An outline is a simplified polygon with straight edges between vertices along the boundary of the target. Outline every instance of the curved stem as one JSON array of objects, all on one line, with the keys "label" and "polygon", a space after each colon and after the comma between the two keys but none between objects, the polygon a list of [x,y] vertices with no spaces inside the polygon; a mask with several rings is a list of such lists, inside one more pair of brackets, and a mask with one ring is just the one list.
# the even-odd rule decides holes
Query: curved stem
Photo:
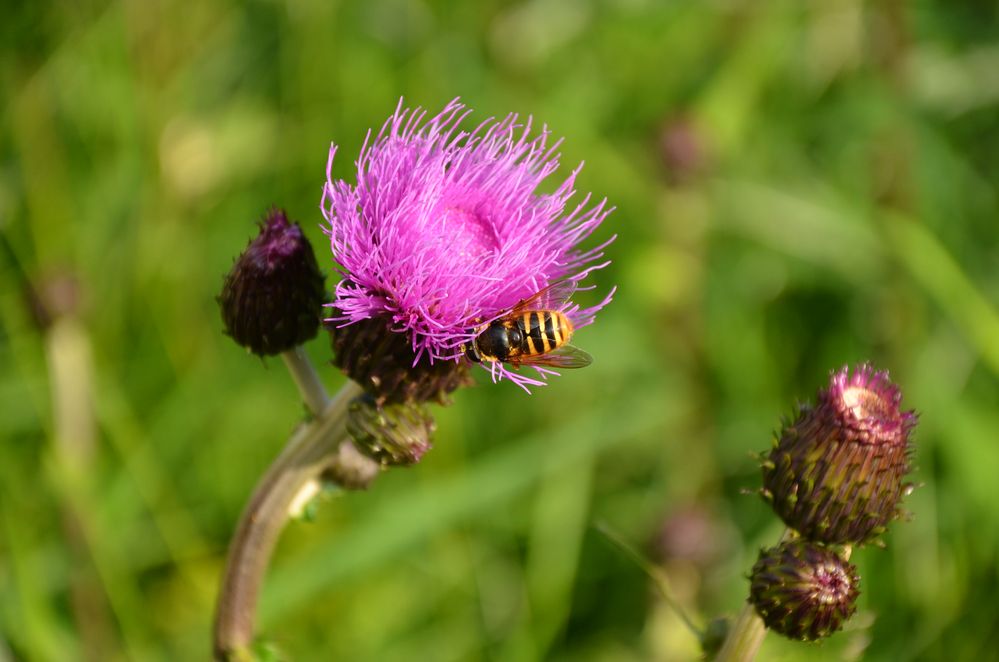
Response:
[{"label": "curved stem", "polygon": [[[360,453],[349,438],[340,443],[339,448],[335,453],[331,453],[326,467],[303,486],[290,507],[290,516],[295,517],[301,515],[302,509],[313,497],[321,491],[323,483],[335,483],[346,489],[365,489],[380,471],[380,464]],[[312,363],[302,346],[297,346],[293,349],[283,352],[281,356],[293,378],[310,415],[315,418],[329,405],[330,399]]]},{"label": "curved stem", "polygon": [[220,593],[214,632],[214,655],[217,660],[247,659],[254,636],[256,607],[263,578],[279,534],[289,516],[289,508],[303,487],[318,477],[329,464],[346,435],[345,426],[348,403],[362,391],[354,382],[348,381],[332,401],[327,404],[313,421],[297,429],[282,452],[261,479],[242,515],[231,543]]}]

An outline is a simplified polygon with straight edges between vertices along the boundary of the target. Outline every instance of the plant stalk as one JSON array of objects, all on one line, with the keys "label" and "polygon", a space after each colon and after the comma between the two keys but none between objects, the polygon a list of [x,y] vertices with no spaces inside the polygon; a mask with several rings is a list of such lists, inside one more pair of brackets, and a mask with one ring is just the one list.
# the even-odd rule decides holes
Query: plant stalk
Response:
[{"label": "plant stalk", "polygon": [[[317,478],[328,467],[346,436],[345,428],[348,403],[362,391],[356,383],[348,381],[336,396],[322,408],[314,420],[297,428],[285,448],[260,480],[240,519],[231,544],[219,596],[214,633],[214,655],[217,660],[249,659],[254,637],[256,609],[263,578],[278,537],[289,516],[289,508],[302,489]],[[317,377],[313,382],[320,390],[313,389],[311,397],[303,387],[303,395],[309,408],[319,403],[318,392],[325,396]],[[286,354],[286,360],[298,384],[301,376],[291,364],[300,362],[302,355],[289,359]]]},{"label": "plant stalk", "polygon": [[315,369],[301,344],[293,349],[283,352],[281,356],[293,378],[307,408],[310,414],[315,417],[325,410],[329,403],[330,399]]},{"label": "plant stalk", "polygon": [[766,629],[762,619],[758,616],[754,607],[751,603],[747,602],[734,623],[721,649],[715,658],[715,662],[750,662],[754,660],[761,646],[766,633]]},{"label": "plant stalk", "polygon": [[[357,450],[350,438],[340,442],[338,450],[330,455],[328,463],[324,470],[303,485],[291,507],[290,515],[294,517],[301,514],[300,506],[304,506],[313,496],[321,492],[323,483],[335,483],[348,490],[365,489],[380,472],[380,465]],[[293,378],[311,417],[317,417],[328,406],[330,399],[314,367],[301,345],[296,348],[283,352],[281,356]]]}]

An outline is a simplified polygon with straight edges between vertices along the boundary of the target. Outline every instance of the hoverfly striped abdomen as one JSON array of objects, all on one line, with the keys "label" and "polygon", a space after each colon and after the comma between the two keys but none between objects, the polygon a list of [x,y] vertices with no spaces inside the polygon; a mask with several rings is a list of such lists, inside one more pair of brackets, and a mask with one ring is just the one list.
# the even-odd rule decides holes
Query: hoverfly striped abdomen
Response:
[{"label": "hoverfly striped abdomen", "polygon": [[473,362],[508,362],[516,366],[524,364],[566,368],[583,367],[591,362],[589,355],[569,344],[575,327],[566,314],[556,308],[564,305],[576,287],[573,281],[561,281],[553,284],[531,297],[520,302],[505,315],[477,329],[475,338],[465,346],[465,355]]},{"label": "hoverfly striped abdomen", "polygon": [[573,332],[573,326],[567,317],[560,311],[548,310],[525,311],[517,321],[518,327],[524,340],[519,347],[514,347],[508,358],[539,356],[553,351],[567,343]]}]

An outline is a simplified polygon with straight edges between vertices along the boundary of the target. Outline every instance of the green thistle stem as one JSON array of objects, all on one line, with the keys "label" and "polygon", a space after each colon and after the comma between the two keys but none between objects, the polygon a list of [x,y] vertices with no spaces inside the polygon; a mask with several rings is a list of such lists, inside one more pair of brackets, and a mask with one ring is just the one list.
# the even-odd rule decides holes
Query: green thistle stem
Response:
[{"label": "green thistle stem", "polygon": [[[214,634],[214,655],[217,660],[237,660],[252,659],[251,648],[254,637],[256,607],[263,578],[278,537],[289,516],[289,507],[295,502],[296,496],[328,467],[347,435],[345,428],[348,403],[363,390],[355,383],[349,380],[334,398],[318,413],[315,419],[297,428],[282,452],[261,479],[242,515],[230,547],[218,603]],[[297,373],[305,359],[302,353],[290,359],[286,357],[297,383],[310,383],[307,373]],[[325,392],[313,388],[310,396],[303,387],[303,395],[309,407],[319,402],[318,393],[325,397]],[[317,377],[311,384],[322,388]]]},{"label": "green thistle stem", "polygon": [[301,345],[282,353],[281,356],[293,378],[307,408],[312,416],[317,416],[328,406],[330,399],[315,369]]},{"label": "green thistle stem", "polygon": [[[756,657],[767,631],[762,619],[758,615],[754,606],[747,601],[730,630],[721,648],[715,658],[713,662],[752,662]],[[793,535],[789,529],[785,529],[780,538],[781,542]]]},{"label": "green thistle stem", "polygon": [[[380,470],[378,463],[361,454],[350,439],[344,439],[336,452],[331,454],[327,467],[310,481],[303,485],[291,507],[291,517],[297,517],[302,513],[296,509],[296,504],[302,505],[310,500],[310,495],[318,494],[322,488],[322,484],[331,482],[340,484],[347,489],[360,489],[367,486]],[[330,405],[330,398],[317,372],[302,346],[296,346],[293,350],[283,351],[281,355],[302,397],[310,416],[315,419]]]},{"label": "green thistle stem", "polygon": [[750,662],[755,659],[766,633],[766,629],[762,620],[757,614],[753,605],[747,602],[734,623],[721,649],[716,657],[714,662]]}]

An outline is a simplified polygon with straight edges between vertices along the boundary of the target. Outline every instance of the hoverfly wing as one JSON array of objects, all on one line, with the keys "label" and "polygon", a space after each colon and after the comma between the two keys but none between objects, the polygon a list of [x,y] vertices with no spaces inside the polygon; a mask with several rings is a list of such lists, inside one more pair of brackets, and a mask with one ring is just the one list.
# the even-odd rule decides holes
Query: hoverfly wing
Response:
[{"label": "hoverfly wing", "polygon": [[552,351],[532,356],[518,357],[517,364],[524,365],[543,366],[557,368],[574,369],[586,367],[592,363],[592,357],[586,352],[572,345],[566,344]]},{"label": "hoverfly wing", "polygon": [[513,307],[509,314],[513,315],[532,310],[560,310],[576,290],[577,286],[576,280],[560,280],[549,285],[530,297],[521,301]]}]

